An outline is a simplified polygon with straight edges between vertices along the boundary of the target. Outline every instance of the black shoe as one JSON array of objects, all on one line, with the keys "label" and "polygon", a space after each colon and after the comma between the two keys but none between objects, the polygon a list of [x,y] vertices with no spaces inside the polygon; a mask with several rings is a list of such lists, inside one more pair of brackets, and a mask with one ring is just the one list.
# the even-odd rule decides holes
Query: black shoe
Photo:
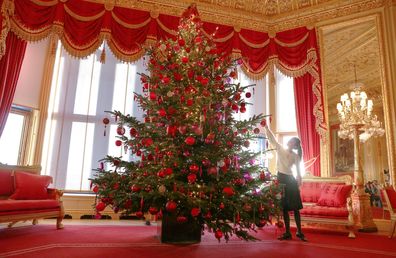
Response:
[{"label": "black shoe", "polygon": [[277,240],[282,240],[280,241],[285,240],[291,240],[292,239],[292,235],[289,233],[285,233],[277,238],[279,239]]},{"label": "black shoe", "polygon": [[146,221],[145,224],[145,225],[150,226],[151,225],[150,221]]},{"label": "black shoe", "polygon": [[296,237],[298,238],[302,241],[306,242],[309,240],[306,239],[304,234],[302,233],[296,233]]}]

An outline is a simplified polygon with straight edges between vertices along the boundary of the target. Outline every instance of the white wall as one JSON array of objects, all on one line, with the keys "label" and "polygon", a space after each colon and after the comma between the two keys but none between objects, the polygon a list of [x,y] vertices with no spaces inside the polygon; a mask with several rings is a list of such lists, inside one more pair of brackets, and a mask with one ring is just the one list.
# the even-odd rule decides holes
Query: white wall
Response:
[{"label": "white wall", "polygon": [[25,54],[25,57],[22,66],[13,102],[15,104],[36,109],[39,107],[39,102],[41,86],[43,76],[44,72],[44,65],[48,46],[49,42],[48,38],[38,42],[28,43]]}]

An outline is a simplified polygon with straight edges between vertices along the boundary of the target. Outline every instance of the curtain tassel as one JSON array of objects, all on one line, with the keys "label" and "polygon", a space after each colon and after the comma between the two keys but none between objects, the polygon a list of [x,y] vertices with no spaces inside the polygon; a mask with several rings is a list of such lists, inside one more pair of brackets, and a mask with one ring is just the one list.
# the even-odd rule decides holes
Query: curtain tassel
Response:
[{"label": "curtain tassel", "polygon": [[100,57],[100,63],[104,64],[106,60],[106,56],[105,47],[103,47]]}]

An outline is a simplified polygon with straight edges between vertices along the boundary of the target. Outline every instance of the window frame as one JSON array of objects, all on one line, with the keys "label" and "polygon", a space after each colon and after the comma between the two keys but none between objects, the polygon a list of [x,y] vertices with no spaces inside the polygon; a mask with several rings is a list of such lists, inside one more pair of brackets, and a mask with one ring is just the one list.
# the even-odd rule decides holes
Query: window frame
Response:
[{"label": "window frame", "polygon": [[28,144],[28,140],[30,137],[32,133],[29,129],[32,125],[31,122],[33,121],[32,116],[33,118],[33,109],[28,107],[21,106],[14,104],[12,104],[9,114],[14,114],[18,115],[23,116],[23,122],[20,141],[18,144],[19,144],[18,155],[17,160],[17,164],[11,164],[14,165],[23,165],[27,163],[27,160],[29,155]]}]

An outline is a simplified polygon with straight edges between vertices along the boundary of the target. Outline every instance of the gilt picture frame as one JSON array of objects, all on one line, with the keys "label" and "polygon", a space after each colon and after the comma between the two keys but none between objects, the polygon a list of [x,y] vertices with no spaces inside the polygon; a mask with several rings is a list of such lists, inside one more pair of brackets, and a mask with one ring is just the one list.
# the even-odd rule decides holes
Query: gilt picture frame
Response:
[{"label": "gilt picture frame", "polygon": [[331,153],[330,157],[331,165],[331,176],[335,177],[336,176],[349,175],[353,176],[354,168],[354,143],[352,139],[343,139],[338,136],[339,124],[337,124],[330,127],[330,131]]}]

